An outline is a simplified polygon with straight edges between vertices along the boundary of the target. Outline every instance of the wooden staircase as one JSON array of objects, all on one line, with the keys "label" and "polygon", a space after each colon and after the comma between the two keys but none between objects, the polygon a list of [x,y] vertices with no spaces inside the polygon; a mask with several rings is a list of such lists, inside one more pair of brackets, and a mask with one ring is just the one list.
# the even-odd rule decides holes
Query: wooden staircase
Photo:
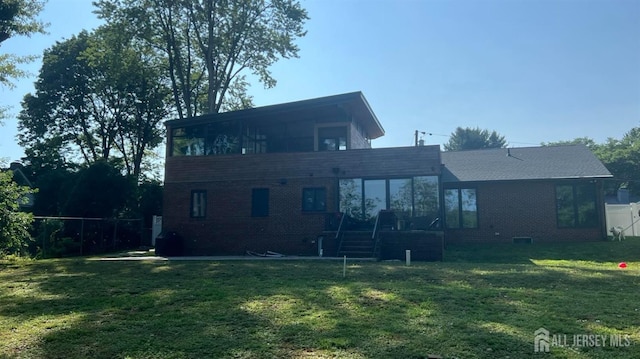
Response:
[{"label": "wooden staircase", "polygon": [[338,250],[338,257],[346,256],[350,258],[370,258],[374,257],[374,251],[375,243],[372,237],[372,231],[344,231],[342,234],[342,239],[340,248]]}]

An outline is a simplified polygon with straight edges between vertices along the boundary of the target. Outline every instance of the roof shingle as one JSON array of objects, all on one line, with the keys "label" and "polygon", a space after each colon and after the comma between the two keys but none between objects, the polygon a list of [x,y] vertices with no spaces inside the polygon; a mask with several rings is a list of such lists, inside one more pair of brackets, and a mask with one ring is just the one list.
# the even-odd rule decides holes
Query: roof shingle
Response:
[{"label": "roof shingle", "polygon": [[573,178],[605,178],[612,177],[611,173],[605,167],[585,145],[569,145],[567,146],[552,146],[491,149],[460,151],[443,151],[441,155],[443,166],[442,182],[484,181],[527,180]]}]

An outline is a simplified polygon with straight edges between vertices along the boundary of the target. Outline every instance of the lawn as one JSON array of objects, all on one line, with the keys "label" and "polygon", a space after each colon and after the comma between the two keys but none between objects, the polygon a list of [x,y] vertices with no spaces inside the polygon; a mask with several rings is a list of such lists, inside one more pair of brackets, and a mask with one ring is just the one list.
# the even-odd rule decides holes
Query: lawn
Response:
[{"label": "lawn", "polygon": [[[90,258],[0,262],[0,358],[428,358],[431,354],[446,358],[640,358],[640,238],[620,242],[451,247],[446,252],[446,262],[405,264],[401,262],[349,262],[343,279],[342,261],[261,261],[179,262],[153,261],[101,262]],[[544,326],[551,334],[550,340],[566,339],[566,348],[551,344],[550,353],[534,353],[534,331]],[[574,335],[593,335],[585,341],[575,342]],[[594,342],[594,335],[606,336],[606,342]],[[627,269],[617,268],[620,261],[627,261]],[[612,348],[611,336],[622,340]]]}]

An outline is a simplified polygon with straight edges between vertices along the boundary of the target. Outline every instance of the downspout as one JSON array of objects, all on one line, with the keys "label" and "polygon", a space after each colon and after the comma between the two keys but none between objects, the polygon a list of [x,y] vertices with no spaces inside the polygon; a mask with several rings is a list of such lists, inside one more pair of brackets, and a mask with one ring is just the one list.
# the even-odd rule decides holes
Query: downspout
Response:
[{"label": "downspout", "polygon": [[608,234],[606,226],[606,210],[604,198],[604,180],[600,179],[596,179],[597,196],[598,208],[599,208],[598,213],[602,238],[606,241]]}]

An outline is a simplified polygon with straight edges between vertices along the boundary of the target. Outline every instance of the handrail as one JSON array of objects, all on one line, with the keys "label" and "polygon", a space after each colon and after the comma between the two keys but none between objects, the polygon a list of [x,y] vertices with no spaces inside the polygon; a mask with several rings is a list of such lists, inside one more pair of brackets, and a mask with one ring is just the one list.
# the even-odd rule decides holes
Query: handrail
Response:
[{"label": "handrail", "polygon": [[341,214],[341,218],[337,231],[335,238],[337,240],[339,237],[341,233],[343,225],[346,215],[346,213],[340,212],[339,213]]},{"label": "handrail", "polygon": [[383,211],[381,210],[380,210],[376,218],[372,235],[372,240],[375,239],[378,231],[378,228],[380,220],[380,213]]},{"label": "handrail", "polygon": [[335,238],[336,241],[340,240],[337,250],[337,254],[339,254],[341,250],[343,243],[343,238],[341,238],[342,234],[342,228],[346,217],[347,217],[346,213],[342,212],[338,212],[341,214],[341,218]]},{"label": "handrail", "polygon": [[374,229],[372,235],[372,239],[374,242],[374,246],[373,255],[375,258],[379,258],[380,243],[379,232],[379,224],[382,210],[378,212],[378,213],[374,227]]}]

